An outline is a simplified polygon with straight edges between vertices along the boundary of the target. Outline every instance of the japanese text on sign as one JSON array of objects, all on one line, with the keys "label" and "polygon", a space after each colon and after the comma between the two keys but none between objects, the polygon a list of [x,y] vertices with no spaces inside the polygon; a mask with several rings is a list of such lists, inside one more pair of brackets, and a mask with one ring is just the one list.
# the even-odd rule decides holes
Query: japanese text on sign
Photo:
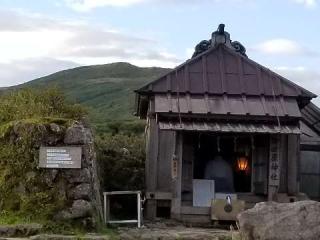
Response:
[{"label": "japanese text on sign", "polygon": [[41,147],[40,149],[39,160],[39,167],[44,168],[81,168],[81,158],[82,152],[81,147]]}]

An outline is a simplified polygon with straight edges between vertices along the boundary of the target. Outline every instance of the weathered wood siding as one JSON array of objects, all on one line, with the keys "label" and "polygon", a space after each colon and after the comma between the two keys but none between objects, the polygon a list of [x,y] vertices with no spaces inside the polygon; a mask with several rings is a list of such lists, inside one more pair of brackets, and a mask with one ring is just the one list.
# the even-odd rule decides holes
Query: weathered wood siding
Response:
[{"label": "weathered wood siding", "polygon": [[158,169],[157,174],[157,191],[162,192],[170,192],[171,190],[172,175],[171,177],[172,170],[171,172],[172,161],[175,154],[176,140],[176,132],[174,131],[166,131],[160,130],[159,133],[159,144],[158,148],[159,150],[158,154],[157,169]]},{"label": "weathered wood siding", "polygon": [[301,126],[303,133],[301,136],[301,144],[300,165],[299,163],[300,169],[300,191],[307,194],[309,198],[316,200],[320,200],[320,136],[312,129],[305,124],[301,122]]},{"label": "weathered wood siding", "polygon": [[262,194],[266,195],[267,193],[268,177],[268,172],[269,144],[269,139],[267,135],[263,136],[256,136],[255,139],[255,146],[253,150],[253,168],[252,172],[253,184],[253,193],[258,194]]},{"label": "weathered wood siding", "polygon": [[155,118],[149,118],[148,121],[146,135],[146,171],[145,169],[147,198],[148,198],[146,212],[147,218],[152,219],[156,218],[157,210],[157,199],[170,199],[171,195],[170,194],[172,190],[172,178],[171,174],[172,160],[174,155],[176,151],[176,132],[172,131],[160,131],[157,123]]},{"label": "weathered wood siding", "polygon": [[298,188],[299,172],[298,165],[300,157],[300,137],[299,135],[295,135],[291,134],[293,135],[288,135],[288,166],[287,171],[288,191],[288,195],[293,195],[293,196],[297,194],[299,190]]},{"label": "weathered wood siding", "polygon": [[190,205],[192,204],[193,192],[193,168],[194,154],[193,139],[194,135],[190,134],[184,134],[183,138],[183,142],[182,169],[182,204],[186,205]]},{"label": "weathered wood siding", "polygon": [[301,168],[301,173],[300,177],[301,179],[300,188],[301,192],[303,192],[307,194],[310,198],[318,200],[320,199],[320,152],[312,151],[301,151],[301,160],[300,164]]}]

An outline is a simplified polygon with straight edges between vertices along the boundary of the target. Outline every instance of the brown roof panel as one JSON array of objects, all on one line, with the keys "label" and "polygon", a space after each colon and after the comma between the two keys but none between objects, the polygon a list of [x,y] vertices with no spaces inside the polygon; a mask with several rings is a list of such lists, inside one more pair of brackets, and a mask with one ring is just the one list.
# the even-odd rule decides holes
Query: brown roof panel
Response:
[{"label": "brown roof panel", "polygon": [[235,95],[231,96],[224,95],[222,96],[195,95],[185,94],[181,95],[171,94],[157,94],[155,97],[155,113],[180,113],[204,114],[223,115],[221,114],[259,116],[284,117],[286,116],[291,117],[300,118],[301,114],[296,100],[293,98],[254,96],[248,97]]},{"label": "brown roof panel", "polygon": [[248,111],[250,114],[258,116],[267,115],[269,114],[268,110],[267,112],[264,106],[263,101],[261,98],[253,97],[247,97],[247,107]]},{"label": "brown roof panel", "polygon": [[228,103],[229,109],[231,114],[238,115],[246,115],[246,113],[247,113],[245,104],[241,96],[235,96],[233,97],[228,97]]},{"label": "brown roof panel", "polygon": [[[219,96],[215,96],[217,97],[209,97],[208,99],[208,103],[209,113],[218,114],[226,114],[224,113],[228,112],[226,104],[224,100],[225,99]],[[214,110],[214,112],[210,112],[213,110]]]}]

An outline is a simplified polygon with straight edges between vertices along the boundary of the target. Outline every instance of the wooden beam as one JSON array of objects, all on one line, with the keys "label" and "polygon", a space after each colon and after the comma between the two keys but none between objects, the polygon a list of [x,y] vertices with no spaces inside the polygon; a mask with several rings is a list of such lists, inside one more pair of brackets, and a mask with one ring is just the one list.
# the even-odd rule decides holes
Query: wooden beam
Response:
[{"label": "wooden beam", "polygon": [[[147,144],[146,149],[146,166],[145,170],[146,180],[146,189],[148,192],[152,192],[156,191],[157,181],[157,175],[158,147],[159,129],[155,119],[149,119],[149,123],[150,125],[148,129],[146,140]],[[155,219],[156,215],[156,200],[151,199],[147,201],[146,214],[147,219]]]},{"label": "wooden beam", "polygon": [[149,132],[147,138],[146,160],[146,179],[147,191],[154,191],[156,190],[157,180],[157,163],[158,153],[159,129],[155,119],[150,119],[150,123]]},{"label": "wooden beam", "polygon": [[181,215],[181,191],[182,171],[182,165],[183,135],[180,131],[176,136],[177,139],[176,144],[176,155],[177,167],[177,175],[176,177],[172,179],[172,194],[171,213],[171,218],[179,220]]},{"label": "wooden beam", "polygon": [[196,207],[185,206],[181,207],[181,214],[194,215],[209,215],[212,213],[210,212],[211,208],[209,207]]},{"label": "wooden beam", "polygon": [[149,199],[164,200],[171,200],[172,198],[172,193],[170,192],[147,192],[146,194],[146,198]]}]

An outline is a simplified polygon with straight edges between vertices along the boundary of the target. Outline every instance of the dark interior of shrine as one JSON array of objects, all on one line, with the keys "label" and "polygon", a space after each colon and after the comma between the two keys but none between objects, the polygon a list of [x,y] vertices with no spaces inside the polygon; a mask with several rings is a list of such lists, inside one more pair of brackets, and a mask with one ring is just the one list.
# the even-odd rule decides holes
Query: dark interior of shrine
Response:
[{"label": "dark interior of shrine", "polygon": [[[194,179],[209,179],[205,172],[212,171],[221,172],[221,169],[213,169],[211,170],[207,169],[210,161],[215,161],[215,158],[225,162],[232,170],[231,176],[224,176],[227,178],[233,178],[233,192],[251,192],[251,175],[252,171],[251,166],[251,140],[250,136],[244,135],[236,135],[223,134],[225,135],[207,134],[199,133],[194,136],[194,164],[193,173]],[[221,179],[213,179],[215,181],[215,185],[216,192],[223,192],[224,189],[219,186],[225,184],[225,180]]]}]

